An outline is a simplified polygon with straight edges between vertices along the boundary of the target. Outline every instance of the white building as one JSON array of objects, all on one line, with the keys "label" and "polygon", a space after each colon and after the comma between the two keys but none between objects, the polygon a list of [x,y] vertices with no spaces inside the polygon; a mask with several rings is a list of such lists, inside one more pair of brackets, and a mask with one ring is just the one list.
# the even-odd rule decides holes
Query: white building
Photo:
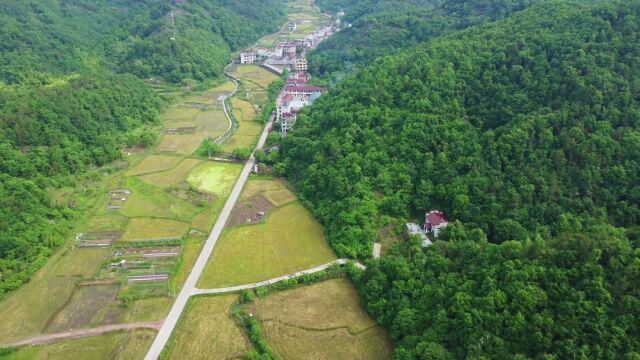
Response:
[{"label": "white building", "polygon": [[241,52],[241,56],[240,59],[241,64],[251,64],[255,62],[257,58],[257,56],[255,52]]}]

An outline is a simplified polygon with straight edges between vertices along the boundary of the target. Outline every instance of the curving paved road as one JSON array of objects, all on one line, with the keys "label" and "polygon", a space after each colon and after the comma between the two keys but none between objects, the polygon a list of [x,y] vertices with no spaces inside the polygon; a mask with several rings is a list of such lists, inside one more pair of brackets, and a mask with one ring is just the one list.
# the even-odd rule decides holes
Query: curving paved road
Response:
[{"label": "curving paved road", "polygon": [[[246,289],[251,289],[272,284],[292,278],[299,277],[305,275],[322,271],[334,264],[345,264],[351,260],[345,259],[340,259],[306,270],[287,275],[282,276],[268,280],[255,283],[241,285],[230,287],[210,289],[204,289],[194,288],[192,294],[192,295],[215,294],[233,292]],[[356,262],[355,266],[364,270],[366,268],[363,264]]]},{"label": "curving paved road", "polygon": [[109,332],[124,330],[142,329],[142,328],[159,330],[164,322],[162,321],[150,322],[144,322],[124,324],[120,324],[106,325],[93,328],[73,330],[57,333],[38,336],[24,339],[9,345],[9,346],[14,347],[45,344],[61,340],[85,337],[98,335]]},{"label": "curving paved road", "polygon": [[[246,163],[227,200],[193,268],[165,321],[147,354],[144,360],[154,360],[158,358],[169,338],[189,298],[196,288],[196,283],[204,269],[208,259],[239,196],[255,163],[255,159],[253,153]],[[272,117],[265,127],[258,142],[256,149],[260,149],[264,144],[268,134],[268,130],[272,125],[274,119]]]}]

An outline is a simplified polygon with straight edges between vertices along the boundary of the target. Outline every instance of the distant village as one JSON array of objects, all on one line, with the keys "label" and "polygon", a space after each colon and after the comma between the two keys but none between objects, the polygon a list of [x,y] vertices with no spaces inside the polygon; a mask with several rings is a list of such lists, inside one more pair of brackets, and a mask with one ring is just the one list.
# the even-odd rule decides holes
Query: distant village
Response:
[{"label": "distant village", "polygon": [[[289,71],[289,76],[284,87],[277,98],[275,120],[280,126],[280,133],[285,136],[294,125],[299,111],[304,107],[313,103],[319,96],[327,91],[325,87],[311,86],[308,83],[306,51],[315,48],[319,43],[332,35],[339,30],[340,22],[339,18],[344,14],[339,12],[338,20],[331,25],[325,26],[308,35],[301,39],[289,39],[279,43],[273,48],[250,48],[240,53],[240,64],[253,64],[258,63],[266,69],[280,75],[284,73],[285,69]],[[288,23],[289,31],[294,32],[297,28],[297,24],[294,20]]]}]

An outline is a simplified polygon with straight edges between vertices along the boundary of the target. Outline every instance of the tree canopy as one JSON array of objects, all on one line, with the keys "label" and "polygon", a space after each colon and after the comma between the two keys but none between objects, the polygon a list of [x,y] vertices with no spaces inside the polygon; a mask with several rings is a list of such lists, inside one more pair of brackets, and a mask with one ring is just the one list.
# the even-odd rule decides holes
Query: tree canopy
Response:
[{"label": "tree canopy", "polygon": [[407,219],[423,217],[426,210],[441,209],[453,222],[434,245],[423,250],[415,240],[395,245],[390,256],[369,263],[369,268],[356,279],[367,310],[390,330],[398,345],[395,355],[398,359],[498,358],[585,358],[602,359],[638,357],[640,286],[637,226],[640,222],[640,62],[640,0],[591,5],[572,1],[546,1],[492,23],[485,23],[439,37],[396,55],[381,58],[339,84],[298,116],[296,126],[282,142],[280,166],[325,227],[330,242],[340,256],[369,258],[373,241],[385,241],[391,228],[399,231]]}]

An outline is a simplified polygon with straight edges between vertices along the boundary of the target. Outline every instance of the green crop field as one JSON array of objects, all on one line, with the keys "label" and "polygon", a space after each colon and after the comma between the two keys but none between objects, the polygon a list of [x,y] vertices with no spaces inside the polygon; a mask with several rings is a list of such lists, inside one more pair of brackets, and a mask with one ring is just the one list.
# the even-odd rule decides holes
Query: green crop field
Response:
[{"label": "green crop field", "polygon": [[247,101],[240,100],[234,97],[231,101],[232,109],[234,116],[238,123],[238,127],[231,136],[224,142],[223,147],[225,151],[230,152],[236,148],[253,148],[257,142],[259,136],[263,129],[263,124],[256,120],[256,113],[251,103]]},{"label": "green crop field", "polygon": [[222,296],[204,296],[192,297],[187,305],[185,310],[164,351],[163,359],[229,359],[242,358],[245,353],[251,349],[251,343],[245,337],[242,330],[234,321],[230,314],[231,305],[237,300],[237,295],[224,295]]},{"label": "green crop field", "polygon": [[253,82],[264,88],[266,88],[274,81],[279,77],[272,73],[257,65],[237,65],[233,74],[243,80],[245,80]]},{"label": "green crop field", "polygon": [[216,196],[227,197],[242,169],[242,165],[238,164],[210,162],[206,162],[196,167],[189,175],[187,179],[189,183],[200,191],[218,195]]},{"label": "green crop field", "polygon": [[250,179],[246,184],[240,199],[245,200],[258,194],[262,195],[274,205],[278,207],[285,205],[298,199],[296,195],[281,182],[277,180],[266,180]]},{"label": "green crop field", "polygon": [[184,222],[171,219],[143,218],[134,218],[130,220],[129,225],[120,240],[121,241],[144,240],[181,237],[186,234],[190,224]]},{"label": "green crop field", "polygon": [[147,157],[141,162],[136,166],[130,169],[127,173],[127,175],[138,175],[168,170],[172,168],[178,164],[182,159],[180,157],[157,155],[152,154]]},{"label": "green crop field", "polygon": [[313,217],[310,212],[299,203],[295,202],[277,209],[268,215],[264,222],[256,225],[241,226],[227,229],[222,234],[198,284],[199,288],[211,288],[244,284],[268,279],[306,269],[334,260],[335,256],[325,240],[323,228]]},{"label": "green crop field", "polygon": [[266,339],[278,355],[286,359],[390,359],[393,348],[388,336],[363,310],[356,291],[347,279],[341,278],[326,281],[316,284],[270,294],[263,298],[257,298],[251,308],[257,319],[262,322]]},{"label": "green crop field", "polygon": [[152,342],[156,332],[152,330],[134,330],[108,333],[103,335],[69,340],[52,344],[24,347],[11,354],[0,356],[1,360],[67,360],[71,359],[76,360],[112,360],[121,359],[125,360],[134,359],[142,359],[146,353]]},{"label": "green crop field", "polygon": [[182,161],[172,169],[166,171],[140,176],[139,178],[145,182],[162,188],[177,185],[186,180],[187,176],[191,170],[202,162],[202,160],[192,159],[187,158]]},{"label": "green crop field", "polygon": [[[121,211],[121,213],[129,217],[147,217],[170,218],[188,221],[199,211],[194,205],[185,200],[166,192],[159,188],[141,181],[136,178],[130,177],[126,179],[125,185],[131,192],[131,196],[129,197]],[[132,227],[129,224],[128,228]]]}]

